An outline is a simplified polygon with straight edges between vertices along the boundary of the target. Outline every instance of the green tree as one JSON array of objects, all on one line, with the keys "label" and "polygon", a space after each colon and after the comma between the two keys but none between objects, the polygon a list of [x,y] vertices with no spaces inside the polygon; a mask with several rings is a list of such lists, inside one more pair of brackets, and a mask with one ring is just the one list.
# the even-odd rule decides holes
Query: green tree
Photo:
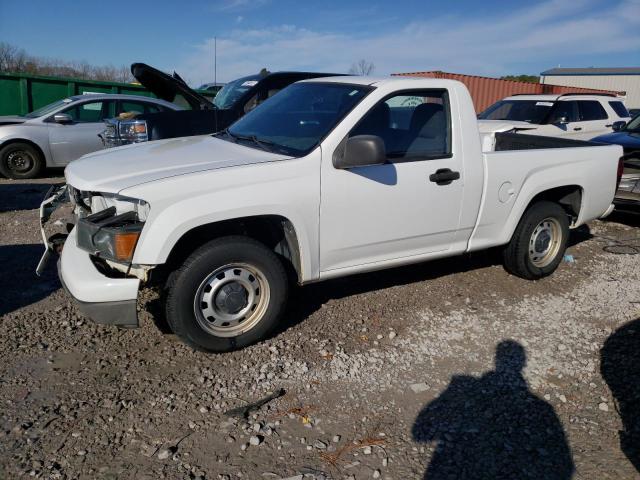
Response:
[{"label": "green tree", "polygon": [[523,75],[509,75],[500,77],[500,79],[507,80],[523,82],[532,83],[539,83],[540,78],[538,77],[540,76],[521,74]]}]

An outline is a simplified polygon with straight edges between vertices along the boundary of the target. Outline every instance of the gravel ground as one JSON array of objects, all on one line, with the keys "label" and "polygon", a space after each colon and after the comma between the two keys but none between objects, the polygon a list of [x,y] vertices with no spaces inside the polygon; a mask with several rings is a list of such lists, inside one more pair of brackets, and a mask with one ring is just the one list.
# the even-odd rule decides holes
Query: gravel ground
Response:
[{"label": "gravel ground", "polygon": [[[618,215],[573,232],[570,256],[553,276],[531,283],[506,274],[491,252],[332,281],[294,290],[286,325],[273,338],[244,350],[222,355],[208,355],[190,350],[165,331],[159,311],[156,291],[143,291],[140,302],[141,329],[125,330],[97,326],[81,316],[61,289],[53,265],[40,280],[32,273],[42,252],[37,225],[37,207],[52,178],[26,182],[0,181],[0,324],[0,478],[109,479],[303,479],[532,478],[625,479],[640,478],[640,432],[631,430],[640,417],[640,256],[628,254],[639,249],[638,217]],[[263,406],[251,404],[272,395]]]}]

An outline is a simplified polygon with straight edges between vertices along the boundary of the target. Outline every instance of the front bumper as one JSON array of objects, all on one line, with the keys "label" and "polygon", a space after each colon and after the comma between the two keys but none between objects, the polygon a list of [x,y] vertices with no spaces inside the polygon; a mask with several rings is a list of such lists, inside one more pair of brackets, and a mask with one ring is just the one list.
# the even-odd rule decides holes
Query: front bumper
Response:
[{"label": "front bumper", "polygon": [[101,134],[98,136],[101,138],[104,149],[112,148],[127,145],[135,143],[131,141],[126,141],[122,139],[118,138],[110,137],[106,137]]},{"label": "front bumper", "polygon": [[77,247],[76,229],[74,228],[69,235],[63,249],[58,265],[58,271],[61,282],[65,289],[73,299],[82,313],[97,323],[114,325],[132,328],[138,326],[137,310],[136,306],[140,280],[136,278],[111,278],[101,273],[93,263],[88,253]]}]

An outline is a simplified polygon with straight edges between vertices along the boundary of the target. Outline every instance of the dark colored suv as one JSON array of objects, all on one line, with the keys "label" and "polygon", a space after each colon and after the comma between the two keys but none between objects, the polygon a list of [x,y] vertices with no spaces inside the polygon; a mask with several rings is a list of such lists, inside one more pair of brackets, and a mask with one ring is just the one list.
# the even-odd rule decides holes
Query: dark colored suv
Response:
[{"label": "dark colored suv", "polygon": [[106,128],[100,135],[106,148],[111,147],[153,140],[214,133],[223,130],[262,102],[290,84],[304,79],[333,76],[338,74],[305,72],[279,72],[271,73],[264,70],[259,74],[243,77],[228,83],[220,90],[212,101],[191,89],[176,72],[171,76],[143,63],[134,63],[131,67],[132,74],[138,81],[159,98],[183,106],[186,110],[152,113],[136,113],[122,115],[105,121]]}]

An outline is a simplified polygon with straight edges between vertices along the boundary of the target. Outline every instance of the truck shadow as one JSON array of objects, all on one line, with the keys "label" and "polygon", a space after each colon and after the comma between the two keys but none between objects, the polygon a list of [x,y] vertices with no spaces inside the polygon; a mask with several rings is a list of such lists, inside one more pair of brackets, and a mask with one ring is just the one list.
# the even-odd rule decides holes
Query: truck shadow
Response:
[{"label": "truck shadow", "polygon": [[35,303],[47,297],[52,293],[58,290],[61,286],[57,276],[55,261],[51,260],[41,278],[35,274],[36,267],[44,249],[42,245],[36,244],[21,244],[17,245],[0,245],[0,264],[4,273],[0,276],[0,316]]},{"label": "truck shadow", "polygon": [[[486,251],[429,261],[412,265],[366,273],[330,280],[301,287],[294,287],[290,295],[288,311],[286,318],[281,327],[276,330],[275,335],[279,334],[291,327],[303,321],[329,301],[383,289],[426,281],[458,273],[465,272],[502,264],[500,249],[492,249]],[[573,247],[593,237],[588,226],[584,225],[572,231],[567,247]]]},{"label": "truck shadow", "polygon": [[0,186],[0,212],[4,212],[20,210],[30,210],[39,208],[39,207],[51,185],[48,183],[2,183]]},{"label": "truck shadow", "polygon": [[604,221],[608,222],[612,222],[619,223],[632,227],[640,227],[640,205],[637,209],[633,210],[629,209],[625,210],[614,210],[609,217],[607,217]]},{"label": "truck shadow", "polygon": [[640,474],[640,317],[617,329],[605,342],[600,352],[601,364],[601,375],[609,387],[616,402],[616,409],[622,421],[622,429],[618,432],[621,450]]}]

